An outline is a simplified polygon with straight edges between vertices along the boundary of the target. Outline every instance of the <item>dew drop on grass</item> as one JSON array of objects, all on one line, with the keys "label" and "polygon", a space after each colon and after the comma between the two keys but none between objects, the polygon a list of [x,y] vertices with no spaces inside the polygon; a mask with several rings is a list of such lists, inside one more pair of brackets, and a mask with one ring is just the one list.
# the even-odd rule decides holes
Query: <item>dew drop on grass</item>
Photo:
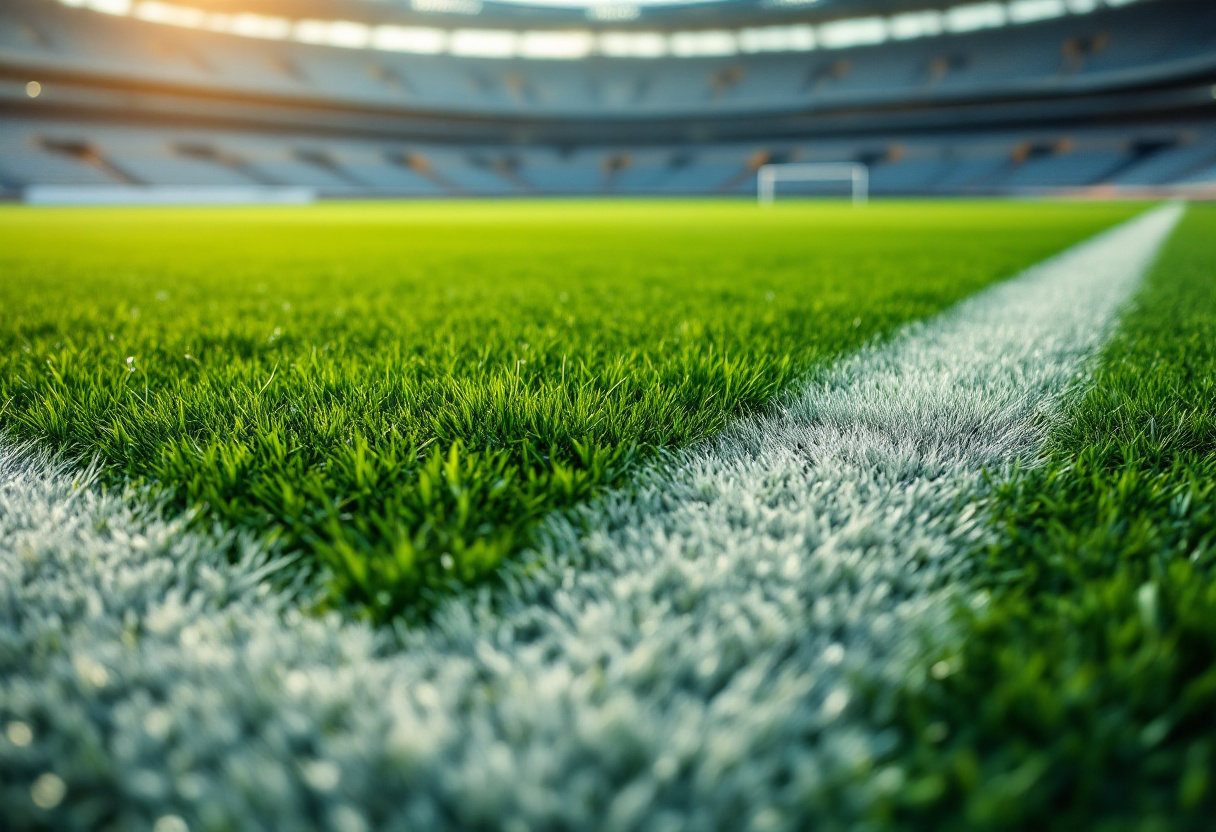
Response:
[{"label": "dew drop on grass", "polygon": [[320,792],[329,792],[334,790],[339,784],[341,777],[341,772],[337,765],[330,761],[322,760],[314,760],[302,766],[302,774],[306,783],[314,790]]},{"label": "dew drop on grass", "polygon": [[895,794],[903,785],[905,781],[905,776],[903,770],[897,765],[892,765],[884,768],[876,775],[873,782],[875,789],[884,794]]},{"label": "dew drop on grass", "polygon": [[103,688],[109,683],[109,673],[103,665],[90,657],[82,655],[74,658],[72,663],[81,681],[95,688]]},{"label": "dew drop on grass", "polygon": [[332,827],[339,832],[367,832],[368,824],[359,811],[348,805],[342,805],[334,809],[330,816],[330,822]]},{"label": "dew drop on grass", "polygon": [[39,776],[31,786],[31,798],[36,806],[42,809],[53,809],[61,803],[66,795],[66,785],[62,779],[53,773],[47,772]]},{"label": "dew drop on grass", "polygon": [[33,740],[33,731],[27,723],[19,720],[15,720],[8,723],[6,727],[6,735],[10,743],[16,747],[25,747],[30,745]]},{"label": "dew drop on grass", "polygon": [[189,828],[185,821],[178,815],[169,814],[159,817],[155,823],[153,828],[153,832],[189,832]]},{"label": "dew drop on grass", "polygon": [[822,707],[822,711],[825,718],[829,719],[833,719],[839,716],[846,708],[850,700],[850,696],[848,691],[842,688],[837,688],[830,693],[825,699]]},{"label": "dew drop on grass", "polygon": [[289,694],[296,696],[302,695],[308,690],[309,682],[307,674],[300,670],[296,669],[289,672],[286,676],[284,681],[285,687]]},{"label": "dew drop on grass", "polygon": [[169,710],[164,708],[154,708],[146,714],[144,721],[144,728],[149,737],[158,740],[163,740],[170,735],[173,725],[173,719]]}]

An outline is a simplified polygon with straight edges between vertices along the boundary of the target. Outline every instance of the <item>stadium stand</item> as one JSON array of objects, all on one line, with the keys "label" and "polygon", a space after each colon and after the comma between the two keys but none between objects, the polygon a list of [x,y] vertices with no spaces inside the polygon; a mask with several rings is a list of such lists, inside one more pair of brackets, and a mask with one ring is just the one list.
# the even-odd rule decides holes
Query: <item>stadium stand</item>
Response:
[{"label": "stadium stand", "polygon": [[[883,3],[845,0],[772,18],[782,25],[763,27],[766,6],[724,2],[663,11],[667,31],[650,35],[611,23],[585,29],[602,47],[568,59],[430,54],[298,42],[306,20],[270,39],[143,20],[186,7],[122,0],[8,0],[0,9],[0,188],[13,195],[32,185],[304,186],[325,196],[748,193],[759,165],[777,161],[863,161],[871,167],[874,194],[1030,193],[1063,188],[1144,187],[1216,181],[1216,6],[1204,0],[1020,0],[951,6],[905,2],[903,17],[872,15]],[[495,29],[453,29],[447,14],[430,21],[412,11],[393,32],[441,32],[450,52],[461,52],[464,35]],[[608,38],[658,38],[667,55],[651,58],[609,56]],[[747,44],[783,33],[817,39],[817,48],[758,52]],[[925,14],[955,30],[900,41],[898,28]],[[315,0],[336,21],[368,6]],[[1034,10],[1052,19],[1013,23],[1018,8]],[[882,27],[882,43],[866,44],[867,27]],[[349,23],[362,37],[385,28]],[[539,36],[500,29],[520,43]],[[550,19],[533,8],[529,25]]]}]

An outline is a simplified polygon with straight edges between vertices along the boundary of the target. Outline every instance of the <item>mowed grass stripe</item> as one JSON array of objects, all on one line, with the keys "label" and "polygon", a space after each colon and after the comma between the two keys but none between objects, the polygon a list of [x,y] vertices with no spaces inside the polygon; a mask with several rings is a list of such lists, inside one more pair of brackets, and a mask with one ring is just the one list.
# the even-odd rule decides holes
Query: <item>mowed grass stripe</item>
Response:
[{"label": "mowed grass stripe", "polygon": [[[1093,347],[1175,215],[1158,212],[967,302],[954,311],[839,364],[771,413],[737,422],[718,437],[645,474],[632,492],[600,499],[576,521],[553,516],[541,531],[544,546],[513,568],[492,600],[468,595],[441,604],[430,627],[399,631],[399,644],[365,623],[302,615],[291,595],[260,581],[273,566],[249,543],[187,532],[110,495],[75,491],[67,477],[4,453],[0,465],[0,592],[7,598],[0,638],[0,701],[24,746],[0,745],[0,782],[13,826],[67,829],[109,819],[137,829],[174,815],[193,828],[472,829],[797,829],[847,823],[901,784],[898,772],[875,771],[891,733],[862,709],[856,680],[902,682],[918,664],[918,632],[946,622],[953,578],[985,529],[961,507],[980,485],[981,467],[1033,454],[1048,409]],[[30,789],[36,785],[63,798],[51,811],[34,807]]]},{"label": "mowed grass stripe", "polygon": [[756,410],[805,371],[909,320],[922,318],[1119,220],[1135,209],[1127,206],[899,203],[857,211],[830,205],[759,210],[749,204],[579,203],[396,206],[323,206],[311,209],[0,211],[0,423],[16,435],[86,459],[98,454],[104,483],[153,485],[178,509],[268,535],[333,574],[326,605],[362,609],[378,619],[416,610],[450,587],[481,581],[525,542],[538,519],[619,483],[634,463],[710,435],[734,416]]},{"label": "mowed grass stripe", "polygon": [[1077,401],[1068,407],[1052,432],[1043,462],[1002,483],[988,502],[997,536],[983,552],[971,582],[991,596],[987,606],[962,616],[963,641],[939,658],[959,671],[907,695],[898,707],[896,724],[914,741],[900,754],[917,788],[892,795],[891,809],[910,827],[938,830],[971,828],[1004,829],[1200,830],[1209,828],[1216,811],[1216,456],[1216,209],[1194,205]]}]

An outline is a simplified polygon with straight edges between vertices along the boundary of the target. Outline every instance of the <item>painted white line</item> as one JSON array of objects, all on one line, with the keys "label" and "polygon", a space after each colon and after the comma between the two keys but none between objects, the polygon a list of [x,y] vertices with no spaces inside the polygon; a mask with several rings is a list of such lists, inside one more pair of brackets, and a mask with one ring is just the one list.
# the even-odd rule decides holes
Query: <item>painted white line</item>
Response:
[{"label": "painted white line", "polygon": [[891,740],[852,695],[855,673],[894,686],[916,680],[921,635],[940,636],[966,557],[985,531],[964,505],[978,490],[980,469],[1032,456],[1051,408],[1095,348],[1182,211],[1169,205],[1120,227],[828,371],[772,415],[749,420],[644,477],[637,494],[607,497],[587,509],[582,526],[554,519],[530,565],[511,572],[509,593],[448,603],[432,628],[391,637],[358,624],[305,616],[262,580],[271,565],[248,540],[188,533],[117,496],[101,496],[21,450],[0,452],[0,721],[0,801],[15,829],[60,810],[143,829],[166,817],[163,828],[226,828],[441,829],[805,829],[809,815],[830,810],[838,820],[899,780],[899,770],[870,771]]}]

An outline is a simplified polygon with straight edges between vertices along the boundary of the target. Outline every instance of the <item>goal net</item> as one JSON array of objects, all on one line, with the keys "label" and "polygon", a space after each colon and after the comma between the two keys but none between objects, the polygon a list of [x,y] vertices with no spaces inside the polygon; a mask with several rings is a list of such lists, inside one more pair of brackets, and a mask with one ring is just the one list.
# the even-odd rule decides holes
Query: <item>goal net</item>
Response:
[{"label": "goal net", "polygon": [[757,194],[759,205],[771,205],[776,197],[777,183],[782,182],[845,182],[851,184],[852,200],[855,205],[863,205],[868,201],[869,177],[867,165],[858,163],[799,163],[795,164],[769,164],[761,166],[757,173]]}]

